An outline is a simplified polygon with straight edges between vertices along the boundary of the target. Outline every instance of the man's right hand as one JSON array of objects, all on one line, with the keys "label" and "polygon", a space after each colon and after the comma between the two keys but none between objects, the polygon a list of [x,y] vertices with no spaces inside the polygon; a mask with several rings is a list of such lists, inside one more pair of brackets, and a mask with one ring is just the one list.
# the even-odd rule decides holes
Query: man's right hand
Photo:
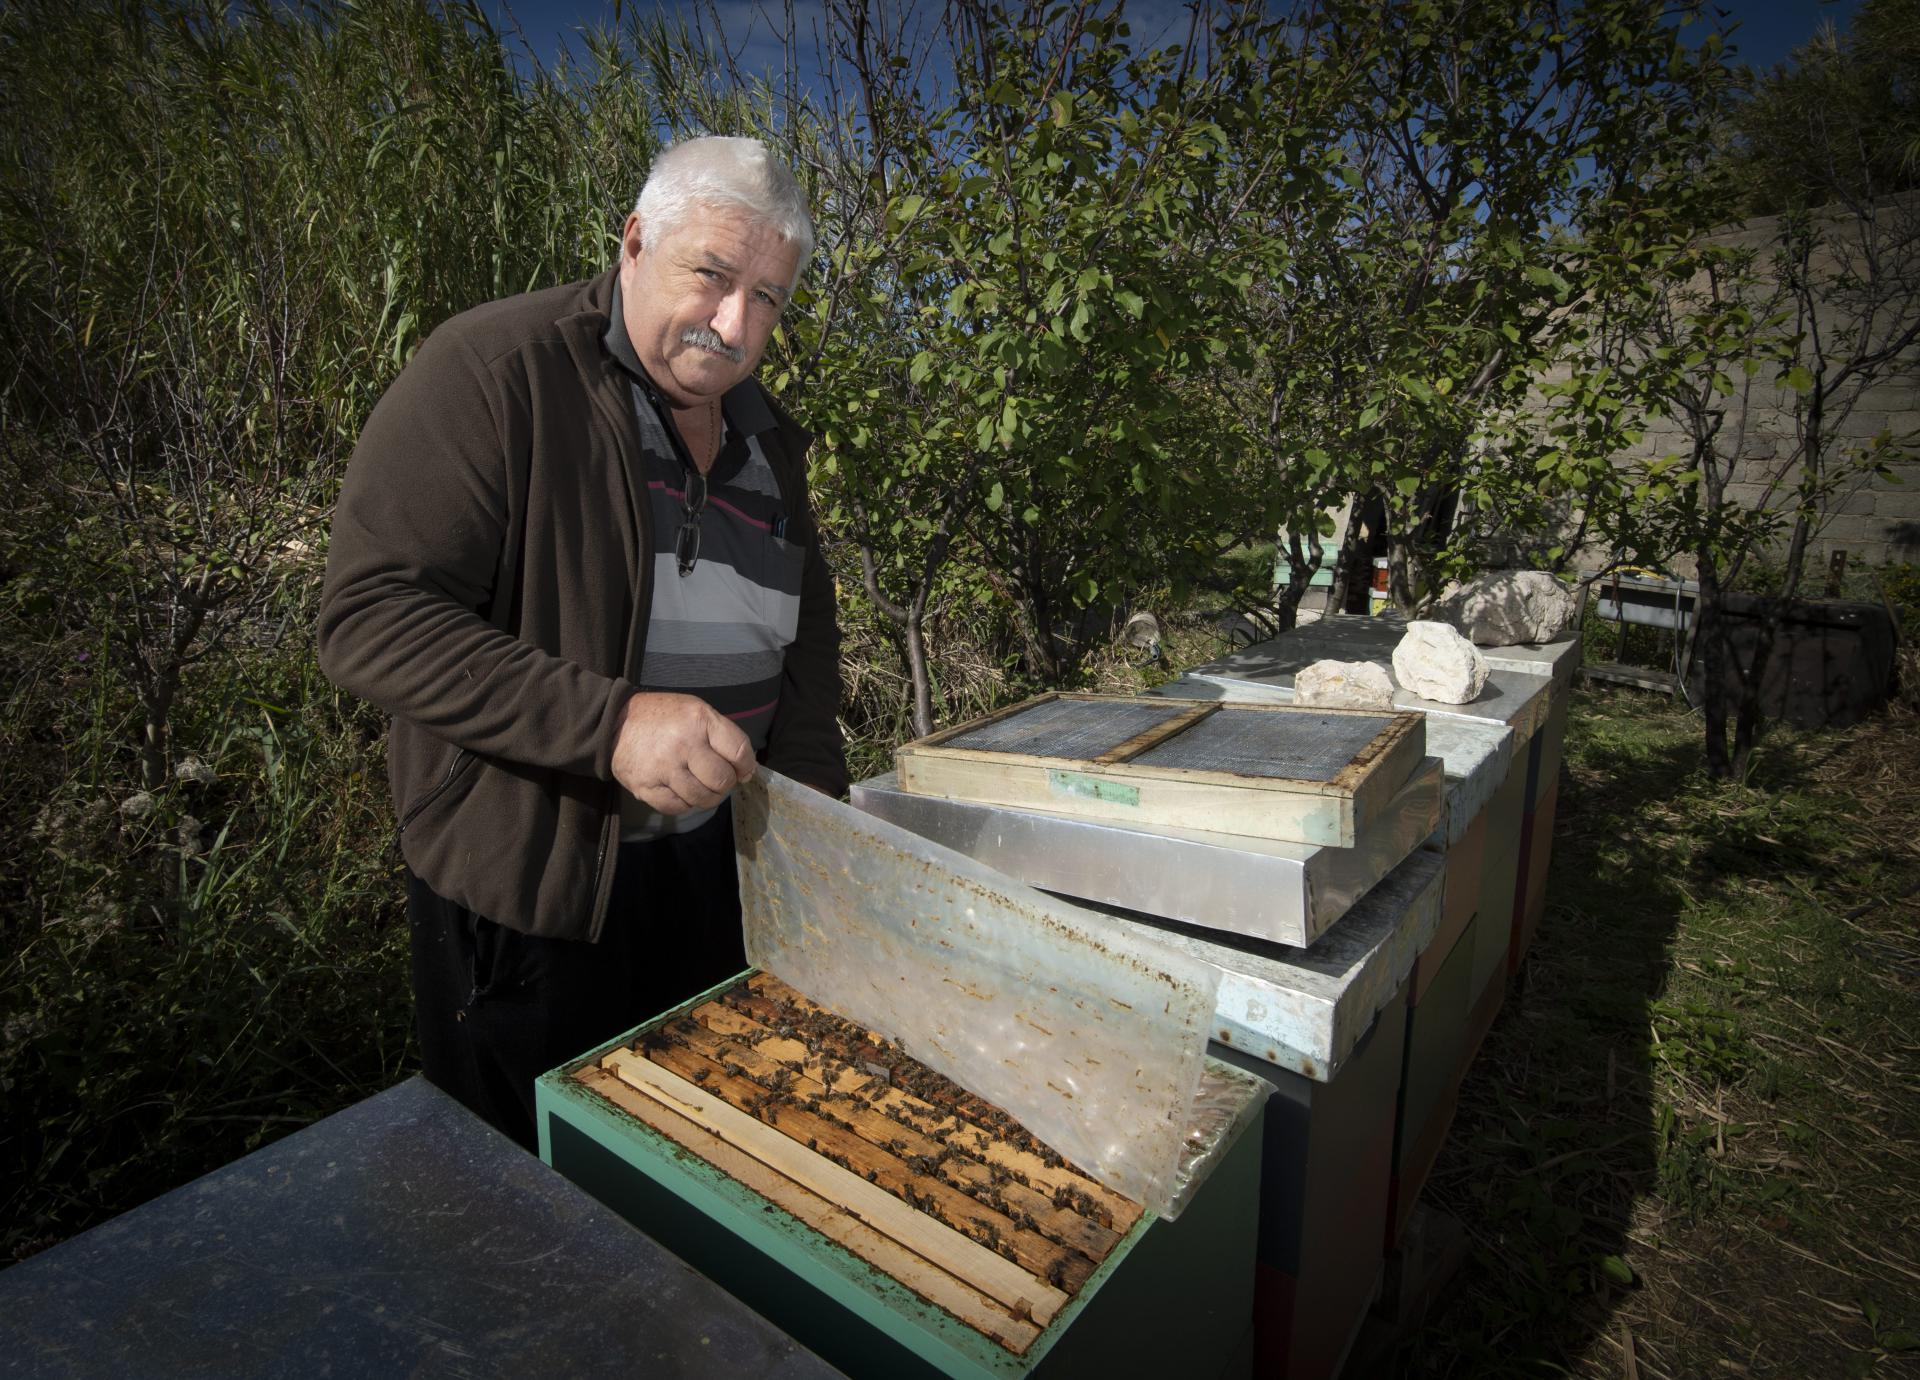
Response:
[{"label": "man's right hand", "polygon": [[617,782],[641,801],[664,815],[676,815],[717,805],[738,784],[752,778],[756,765],[750,741],[739,727],[696,697],[678,693],[643,693],[635,693],[627,703],[612,757],[612,772]]}]

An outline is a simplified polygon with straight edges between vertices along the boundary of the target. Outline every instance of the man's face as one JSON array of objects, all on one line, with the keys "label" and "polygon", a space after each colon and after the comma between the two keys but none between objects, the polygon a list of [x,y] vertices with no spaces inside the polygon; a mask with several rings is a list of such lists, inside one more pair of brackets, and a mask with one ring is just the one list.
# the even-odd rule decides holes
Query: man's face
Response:
[{"label": "man's face", "polygon": [[643,251],[640,218],[630,214],[623,229],[621,263],[623,315],[635,353],[656,385],[676,404],[687,408],[716,398],[754,371],[785,303],[797,264],[797,249],[764,223],[735,207],[696,206],[682,227],[662,237],[652,252]]}]

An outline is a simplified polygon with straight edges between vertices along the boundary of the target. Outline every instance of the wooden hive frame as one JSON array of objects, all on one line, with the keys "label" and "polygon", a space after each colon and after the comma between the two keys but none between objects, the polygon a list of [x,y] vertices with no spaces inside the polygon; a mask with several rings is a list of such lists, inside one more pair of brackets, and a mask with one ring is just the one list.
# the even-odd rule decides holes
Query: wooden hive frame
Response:
[{"label": "wooden hive frame", "polygon": [[[903,745],[895,754],[900,789],[911,792],[1118,822],[1192,829],[1337,847],[1354,847],[1365,824],[1384,808],[1420,762],[1425,752],[1424,716],[1411,712],[1319,708],[1210,701],[1175,710],[1167,719],[1091,758],[1070,758],[952,746],[958,738],[1059,700],[1138,705],[1141,697],[1050,692]],[[1233,713],[1324,718],[1354,716],[1386,720],[1385,727],[1331,778],[1321,781],[1146,764],[1135,760],[1225,709]]]},{"label": "wooden hive frame", "polygon": [[598,1095],[1015,1355],[1022,1356],[1142,1219],[1142,1207],[1100,1185],[1035,1141],[1010,1117],[914,1062],[898,1047],[837,1017],[768,975],[759,974],[666,1020],[572,1072],[571,1081]]}]

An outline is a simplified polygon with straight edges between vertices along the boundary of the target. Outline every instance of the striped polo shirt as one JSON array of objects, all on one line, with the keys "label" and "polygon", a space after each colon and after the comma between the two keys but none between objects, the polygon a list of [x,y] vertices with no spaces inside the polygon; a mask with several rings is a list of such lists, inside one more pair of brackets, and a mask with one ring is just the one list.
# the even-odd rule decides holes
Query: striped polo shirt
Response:
[{"label": "striped polo shirt", "polygon": [[[640,690],[694,694],[740,726],[758,753],[765,745],[777,706],[786,648],[796,636],[805,549],[785,536],[789,512],[763,445],[777,445],[775,416],[756,382],[745,379],[722,397],[723,444],[707,476],[707,503],[697,519],[701,539],[694,568],[683,577],[676,556],[676,534],[686,520],[685,491],[690,463],[666,422],[667,406],[645,373],[627,335],[617,280],[606,341],[610,353],[627,371],[642,443],[653,536],[653,593],[647,617]],[[712,817],[712,809],[665,817],[623,791],[622,839],[645,839],[690,831]]]}]

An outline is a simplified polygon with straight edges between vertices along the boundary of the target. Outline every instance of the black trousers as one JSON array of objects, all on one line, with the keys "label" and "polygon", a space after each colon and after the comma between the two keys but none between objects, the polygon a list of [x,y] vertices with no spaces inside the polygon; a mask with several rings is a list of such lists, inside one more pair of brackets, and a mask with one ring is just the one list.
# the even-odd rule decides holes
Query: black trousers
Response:
[{"label": "black trousers", "polygon": [[425,1077],[530,1150],[536,1149],[533,1084],[536,1077],[745,968],[729,801],[705,825],[684,835],[621,845],[606,921],[599,943],[529,936],[474,914],[440,896],[409,870],[408,903],[417,1028]]}]

